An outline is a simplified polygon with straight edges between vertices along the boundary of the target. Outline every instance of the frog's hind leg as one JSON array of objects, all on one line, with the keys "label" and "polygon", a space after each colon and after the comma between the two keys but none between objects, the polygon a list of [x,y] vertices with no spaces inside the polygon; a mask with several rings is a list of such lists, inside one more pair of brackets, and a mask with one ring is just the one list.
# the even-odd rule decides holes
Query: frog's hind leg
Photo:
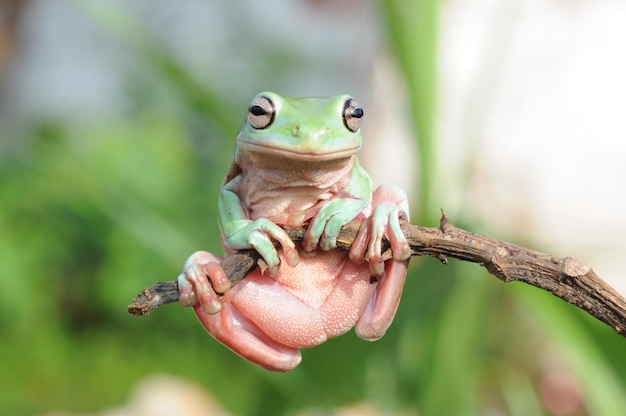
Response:
[{"label": "frog's hind leg", "polygon": [[230,303],[224,303],[221,311],[213,315],[205,314],[199,305],[194,306],[195,313],[203,326],[215,339],[242,357],[272,371],[288,371],[296,367],[301,361],[301,355],[299,349],[283,345],[273,340],[266,335],[253,323],[246,318]]},{"label": "frog's hind leg", "polygon": [[392,260],[385,262],[385,273],[378,278],[378,284],[375,294],[370,301],[365,311],[355,326],[355,330],[358,336],[363,339],[372,341],[380,339],[385,333],[392,322],[397,310],[406,276],[408,264],[408,261]]}]

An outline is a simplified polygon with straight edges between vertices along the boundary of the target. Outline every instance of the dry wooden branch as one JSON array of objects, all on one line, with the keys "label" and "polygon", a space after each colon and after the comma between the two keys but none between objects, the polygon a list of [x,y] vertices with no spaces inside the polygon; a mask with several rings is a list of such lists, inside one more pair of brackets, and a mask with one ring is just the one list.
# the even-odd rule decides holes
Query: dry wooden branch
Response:
[{"label": "dry wooden branch", "polygon": [[[415,225],[403,224],[402,229],[411,247],[413,256],[432,256],[446,263],[448,257],[480,264],[493,275],[505,282],[520,281],[547,291],[587,312],[611,327],[619,334],[626,337],[626,299],[596,275],[591,268],[582,262],[570,257],[560,258],[505,242],[471,233],[455,227],[449,223],[444,213],[438,228],[428,228]],[[143,315],[158,307],[178,300],[178,286],[176,281],[158,283],[142,291],[128,308],[128,312],[134,315]],[[235,284],[254,268],[259,257],[255,250],[245,250],[225,259],[222,265],[229,279]],[[336,244],[343,249],[349,249],[360,227],[360,221],[353,221],[342,228]],[[293,241],[300,241],[304,237],[305,228],[288,232]]]}]

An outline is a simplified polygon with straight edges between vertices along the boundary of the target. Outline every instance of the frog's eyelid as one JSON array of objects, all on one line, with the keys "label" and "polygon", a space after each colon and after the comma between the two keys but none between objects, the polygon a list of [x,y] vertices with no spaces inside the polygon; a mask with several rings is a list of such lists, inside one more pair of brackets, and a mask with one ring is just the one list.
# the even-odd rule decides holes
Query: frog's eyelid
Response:
[{"label": "frog's eyelid", "polygon": [[364,115],[364,111],[362,107],[352,98],[347,98],[344,104],[342,117],[345,126],[350,132],[356,133],[360,128],[362,124],[362,119]]},{"label": "frog's eyelid", "polygon": [[255,129],[264,129],[270,126],[274,120],[276,112],[273,101],[269,97],[262,95],[255,97],[248,109],[248,113],[247,118],[250,125]]}]

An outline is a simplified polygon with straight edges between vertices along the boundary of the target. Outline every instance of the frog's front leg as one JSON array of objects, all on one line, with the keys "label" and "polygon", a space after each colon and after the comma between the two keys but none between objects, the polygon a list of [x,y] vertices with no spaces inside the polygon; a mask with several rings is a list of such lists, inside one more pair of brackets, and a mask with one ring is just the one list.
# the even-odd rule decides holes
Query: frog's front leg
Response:
[{"label": "frog's front leg", "polygon": [[361,214],[369,206],[371,198],[372,182],[368,175],[361,167],[358,160],[355,160],[354,164],[350,172],[350,179],[347,186],[332,199],[328,201],[324,204],[308,226],[307,231],[302,242],[303,248],[307,251],[312,251],[316,249],[318,245],[324,250],[329,250],[336,247],[336,240],[342,226],[346,224]]},{"label": "frog's front leg", "polygon": [[249,219],[247,212],[236,193],[228,189],[224,189],[220,193],[218,201],[220,216],[220,225],[225,246],[234,251],[253,248],[260,254],[268,267],[271,275],[276,275],[280,261],[277,250],[272,241],[277,241],[283,250],[283,257],[290,266],[295,267],[299,259],[298,253],[294,243],[282,228],[266,218],[260,218],[253,220]]},{"label": "frog's front leg", "polygon": [[[372,202],[373,210],[371,216],[365,220],[351,248],[349,255],[354,262],[363,262],[365,257],[369,263],[370,271],[378,281],[375,295],[354,328],[361,339],[374,340],[382,337],[394,318],[400,299],[411,254],[411,250],[400,228],[400,220],[409,220],[409,209],[406,195],[400,188],[393,186],[379,186],[373,194]],[[392,257],[388,259],[383,258],[382,247],[383,237],[391,243]]]},{"label": "frog's front leg", "polygon": [[[223,259],[208,252],[201,251],[193,254],[185,264],[185,269],[178,279],[180,295],[180,303],[184,306],[193,306],[196,315],[207,332],[218,341],[239,355],[265,368],[275,371],[287,371],[292,369],[300,363],[301,355],[298,349],[280,344],[269,337],[250,321],[236,307],[232,301],[232,297],[236,295],[236,291],[230,290],[231,286],[220,264]],[[216,290],[225,295],[217,295]]]}]

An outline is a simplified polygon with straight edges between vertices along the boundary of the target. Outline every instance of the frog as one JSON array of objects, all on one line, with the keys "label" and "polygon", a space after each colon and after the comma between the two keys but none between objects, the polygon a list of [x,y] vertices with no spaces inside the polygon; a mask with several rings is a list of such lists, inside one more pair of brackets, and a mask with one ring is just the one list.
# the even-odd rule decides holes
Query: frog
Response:
[{"label": "frog", "polygon": [[[360,164],[357,155],[362,145],[361,129],[364,113],[362,106],[349,95],[306,98],[284,97],[272,92],[262,92],[252,100],[237,136],[234,156],[218,196],[220,236],[225,256],[246,249],[255,249],[260,256],[260,265],[235,286],[230,282],[220,264],[223,258],[207,251],[197,251],[188,258],[178,279],[180,305],[193,308],[198,320],[211,336],[240,356],[268,370],[285,372],[293,369],[302,361],[301,349],[313,347],[353,329],[360,338],[372,341],[382,337],[395,317],[405,281],[411,249],[400,227],[401,222],[410,220],[407,194],[397,186],[384,185],[374,188],[372,180]],[[356,238],[348,251],[337,248],[337,237],[342,227],[354,219],[362,221]],[[286,231],[307,227],[304,237],[298,245],[292,241]],[[389,241],[390,249],[383,251],[383,240]]]}]

